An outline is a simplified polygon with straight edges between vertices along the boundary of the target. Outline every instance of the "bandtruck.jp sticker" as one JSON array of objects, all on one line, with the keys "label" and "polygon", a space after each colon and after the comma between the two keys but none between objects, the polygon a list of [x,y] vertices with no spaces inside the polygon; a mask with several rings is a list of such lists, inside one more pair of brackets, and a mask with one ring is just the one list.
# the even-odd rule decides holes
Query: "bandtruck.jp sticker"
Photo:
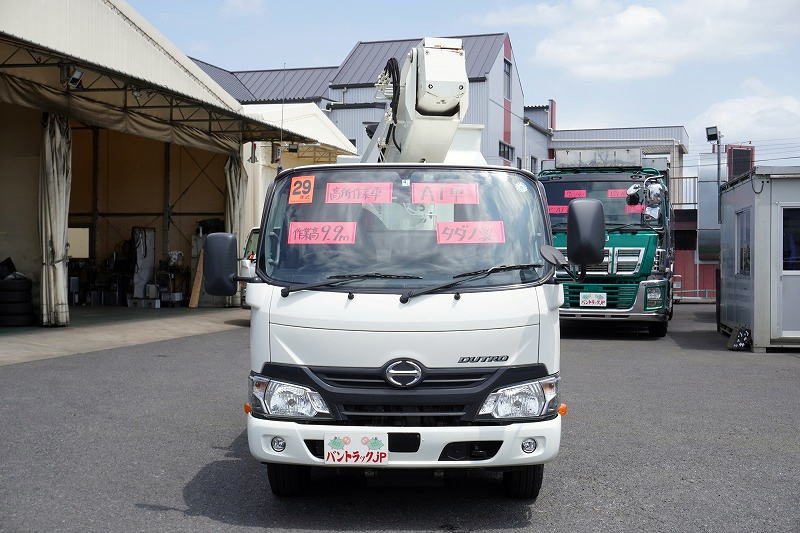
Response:
[{"label": "bandtruck.jp sticker", "polygon": [[288,244],[354,244],[356,238],[357,222],[290,222],[288,238]]},{"label": "bandtruck.jp sticker", "polygon": [[315,176],[296,176],[291,179],[288,204],[313,203],[314,186]]}]

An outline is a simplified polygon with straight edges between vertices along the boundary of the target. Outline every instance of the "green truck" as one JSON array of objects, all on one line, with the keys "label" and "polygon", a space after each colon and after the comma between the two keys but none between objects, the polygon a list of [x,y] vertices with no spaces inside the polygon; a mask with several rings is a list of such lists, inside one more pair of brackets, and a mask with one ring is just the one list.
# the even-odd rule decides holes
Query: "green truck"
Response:
[{"label": "green truck", "polygon": [[566,150],[557,152],[554,168],[543,170],[539,176],[547,195],[554,245],[566,254],[567,205],[574,198],[595,198],[603,202],[606,222],[606,240],[603,263],[586,267],[585,278],[564,284],[564,303],[560,310],[561,321],[567,322],[588,320],[625,323],[634,326],[645,326],[652,337],[666,336],[673,305],[672,276],[672,262],[674,257],[672,215],[668,189],[668,177],[665,164],[662,170],[642,166],[641,150]]}]

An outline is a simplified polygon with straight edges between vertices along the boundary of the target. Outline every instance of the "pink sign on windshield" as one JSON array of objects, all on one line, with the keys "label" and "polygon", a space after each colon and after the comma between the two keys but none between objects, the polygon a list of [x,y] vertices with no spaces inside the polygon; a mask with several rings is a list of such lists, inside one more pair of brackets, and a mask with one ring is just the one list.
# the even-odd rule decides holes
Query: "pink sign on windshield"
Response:
[{"label": "pink sign on windshield", "polygon": [[288,244],[355,244],[357,224],[356,222],[290,222],[288,238]]},{"label": "pink sign on windshield", "polygon": [[586,197],[587,191],[585,190],[565,190],[564,193],[564,198],[584,198]]},{"label": "pink sign on windshield", "polygon": [[393,183],[389,182],[359,183],[344,182],[340,183],[332,183],[328,182],[326,188],[326,194],[325,203],[392,203],[392,199]]},{"label": "pink sign on windshield", "polygon": [[471,244],[494,243],[505,243],[504,225],[502,221],[465,221],[463,222],[439,222],[436,224],[437,244]]},{"label": "pink sign on windshield", "polygon": [[626,213],[633,214],[638,214],[642,213],[644,209],[644,205],[638,204],[640,205],[626,205],[625,208]]},{"label": "pink sign on windshield", "polygon": [[626,189],[609,189],[607,192],[607,197],[610,198],[623,198],[627,197]]},{"label": "pink sign on windshield", "polygon": [[548,212],[551,214],[564,214],[568,213],[568,206],[566,205],[549,205],[548,208]]},{"label": "pink sign on windshield", "polygon": [[412,203],[433,204],[479,204],[478,189],[478,184],[446,183],[412,183]]}]

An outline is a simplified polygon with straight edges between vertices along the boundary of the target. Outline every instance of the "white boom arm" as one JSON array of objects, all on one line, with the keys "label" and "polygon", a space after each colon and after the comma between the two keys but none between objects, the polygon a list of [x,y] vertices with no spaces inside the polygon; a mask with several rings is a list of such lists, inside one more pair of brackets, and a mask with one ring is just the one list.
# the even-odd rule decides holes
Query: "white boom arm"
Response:
[{"label": "white boom arm", "polygon": [[480,151],[480,144],[482,125],[461,125],[468,107],[469,95],[469,83],[466,71],[464,50],[460,39],[424,38],[408,55],[401,71],[396,61],[390,60],[376,84],[380,96],[391,99],[384,119],[373,135],[372,140],[361,158],[361,162],[412,162],[478,164],[486,163]]}]

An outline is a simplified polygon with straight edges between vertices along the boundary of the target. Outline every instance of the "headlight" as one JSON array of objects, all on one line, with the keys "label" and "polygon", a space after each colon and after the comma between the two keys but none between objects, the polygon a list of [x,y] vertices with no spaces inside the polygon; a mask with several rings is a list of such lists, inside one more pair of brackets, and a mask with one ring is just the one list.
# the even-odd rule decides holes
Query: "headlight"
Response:
[{"label": "headlight", "polygon": [[315,391],[306,387],[274,380],[262,376],[250,375],[250,404],[254,412],[264,415],[283,417],[304,418],[330,418],[330,411],[324,399]]},{"label": "headlight", "polygon": [[490,415],[495,418],[503,419],[512,418],[528,418],[548,416],[556,413],[559,405],[558,396],[560,378],[557,374],[549,377],[521,384],[502,388],[490,394],[486,399],[480,410],[478,415]]},{"label": "headlight", "polygon": [[646,299],[648,308],[659,307],[662,305],[663,293],[663,287],[658,286],[656,287],[648,287],[646,290]]}]

